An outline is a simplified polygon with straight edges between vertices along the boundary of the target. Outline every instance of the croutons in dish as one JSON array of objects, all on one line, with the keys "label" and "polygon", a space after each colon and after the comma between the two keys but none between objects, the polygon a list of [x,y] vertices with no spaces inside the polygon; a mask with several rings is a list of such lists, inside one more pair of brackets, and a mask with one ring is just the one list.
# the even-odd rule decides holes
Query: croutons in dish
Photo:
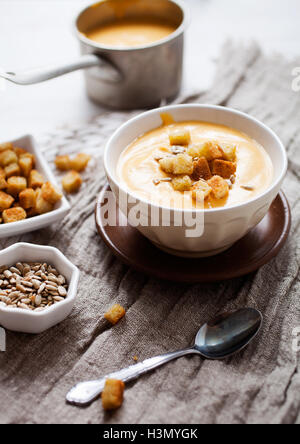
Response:
[{"label": "croutons in dish", "polygon": [[45,182],[43,175],[35,168],[35,160],[34,155],[21,148],[17,147],[10,143],[0,144],[0,211],[1,215],[0,222],[5,224],[19,221],[30,217],[39,215],[53,210],[55,203],[62,199],[62,193],[54,185],[49,182]]}]

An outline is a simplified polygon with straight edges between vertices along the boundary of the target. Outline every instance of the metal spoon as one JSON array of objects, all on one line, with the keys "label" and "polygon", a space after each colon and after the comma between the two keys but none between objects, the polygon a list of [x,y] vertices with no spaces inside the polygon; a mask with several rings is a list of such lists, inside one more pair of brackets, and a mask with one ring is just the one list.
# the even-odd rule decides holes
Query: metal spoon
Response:
[{"label": "metal spoon", "polygon": [[74,386],[67,394],[66,399],[68,402],[79,405],[83,405],[88,404],[96,398],[102,391],[104,387],[106,379],[118,379],[127,382],[176,358],[190,354],[197,354],[206,359],[223,359],[240,351],[250,343],[260,330],[262,323],[262,316],[260,312],[251,308],[244,308],[231,313],[222,314],[215,319],[203,325],[198,332],[193,346],[177,351],[154,357],[119,371],[109,374],[98,380],[82,382]]}]

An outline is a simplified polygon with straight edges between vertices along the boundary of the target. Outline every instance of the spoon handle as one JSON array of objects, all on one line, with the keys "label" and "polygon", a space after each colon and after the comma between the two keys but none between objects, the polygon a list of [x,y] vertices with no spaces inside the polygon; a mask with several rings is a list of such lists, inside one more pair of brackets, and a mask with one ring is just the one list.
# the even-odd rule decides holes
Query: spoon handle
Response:
[{"label": "spoon handle", "polygon": [[101,68],[98,74],[107,80],[112,82],[116,82],[120,80],[120,73],[109,63],[101,57],[93,54],[84,54],[72,61],[66,62],[60,65],[45,67],[21,73],[10,72],[6,72],[0,69],[0,77],[4,78],[16,84],[25,85],[29,85],[46,81],[80,69],[95,67]]},{"label": "spoon handle", "polygon": [[76,385],[67,393],[66,400],[71,403],[82,405],[88,404],[98,396],[99,396],[103,389],[107,379],[116,379],[124,381],[122,382],[127,382],[136,378],[143,374],[156,368],[172,360],[185,355],[198,352],[193,348],[186,348],[178,351],[167,353],[162,355],[147,359],[142,362],[116,372],[109,374],[98,380],[81,382]]}]

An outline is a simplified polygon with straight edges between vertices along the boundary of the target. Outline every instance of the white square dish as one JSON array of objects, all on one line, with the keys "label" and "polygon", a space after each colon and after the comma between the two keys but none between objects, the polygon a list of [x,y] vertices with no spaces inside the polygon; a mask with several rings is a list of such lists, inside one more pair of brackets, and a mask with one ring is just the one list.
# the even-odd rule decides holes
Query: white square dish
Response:
[{"label": "white square dish", "polygon": [[[24,220],[6,224],[0,224],[0,238],[5,238],[11,236],[18,235],[37,230],[60,220],[67,214],[70,209],[70,205],[64,196],[61,200],[55,204],[54,210],[48,213],[32,217]],[[57,182],[47,162],[38,148],[34,138],[30,135],[26,135],[17,139],[9,141],[16,146],[24,149],[33,154],[34,154],[36,161],[36,169],[44,176],[45,180],[51,182],[57,186]]]}]

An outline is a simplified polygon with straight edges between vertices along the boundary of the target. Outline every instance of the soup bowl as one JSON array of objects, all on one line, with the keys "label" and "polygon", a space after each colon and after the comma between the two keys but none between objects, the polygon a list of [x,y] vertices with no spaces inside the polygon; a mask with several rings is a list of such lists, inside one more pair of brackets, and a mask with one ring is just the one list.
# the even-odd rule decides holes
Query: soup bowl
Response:
[{"label": "soup bowl", "polygon": [[[236,110],[219,106],[190,104],[169,106],[156,109],[143,113],[123,124],[111,137],[107,143],[104,154],[104,166],[108,181],[119,207],[130,223],[159,248],[171,254],[187,257],[202,257],[215,255],[227,249],[244,236],[265,217],[271,204],[279,192],[287,170],[287,156],[284,146],[276,134],[268,127],[254,118]],[[268,188],[260,194],[239,204],[210,209],[186,209],[168,208],[149,202],[138,197],[121,182],[117,173],[118,161],[122,152],[133,140],[147,132],[157,128],[162,125],[161,114],[166,113],[171,115],[175,122],[188,121],[201,121],[228,126],[246,134],[263,146],[272,161],[274,172],[272,181]]]}]

